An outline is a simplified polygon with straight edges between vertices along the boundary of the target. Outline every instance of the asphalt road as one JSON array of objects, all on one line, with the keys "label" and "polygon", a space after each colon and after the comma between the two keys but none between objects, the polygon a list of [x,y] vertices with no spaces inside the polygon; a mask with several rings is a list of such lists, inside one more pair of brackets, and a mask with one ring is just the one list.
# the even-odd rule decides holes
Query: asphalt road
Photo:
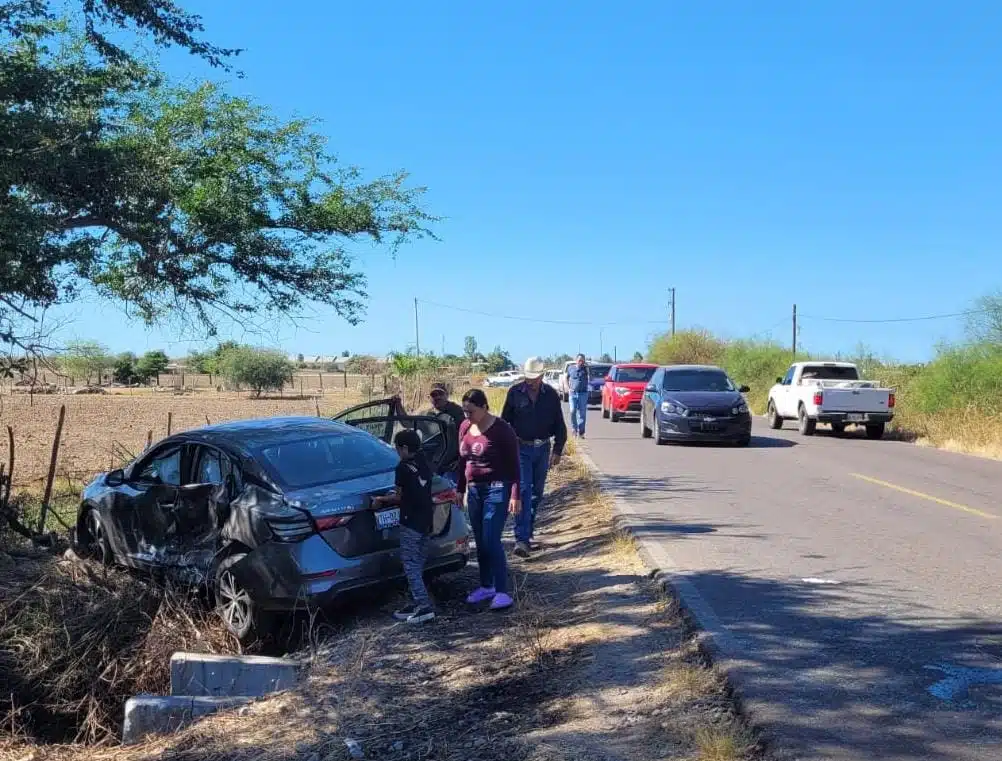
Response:
[{"label": "asphalt road", "polygon": [[805,759],[999,761],[1002,750],[1002,463],[895,442],[833,437],[820,429],[815,437],[802,437],[793,430],[772,431],[758,418],[750,448],[675,445],[661,446],[641,439],[637,422],[608,423],[592,410],[584,448],[659,567],[675,574],[691,608],[711,635],[752,716],[785,758]]}]

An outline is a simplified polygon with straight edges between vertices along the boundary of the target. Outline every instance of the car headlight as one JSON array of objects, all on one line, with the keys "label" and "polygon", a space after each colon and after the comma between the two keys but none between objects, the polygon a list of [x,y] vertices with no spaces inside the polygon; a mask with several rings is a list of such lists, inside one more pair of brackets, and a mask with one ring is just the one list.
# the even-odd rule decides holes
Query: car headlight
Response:
[{"label": "car headlight", "polygon": [[675,414],[683,416],[688,416],[688,409],[673,402],[665,401],[661,405],[661,411],[666,414]]},{"label": "car headlight", "polygon": [[732,409],[732,415],[746,414],[749,410],[747,403],[743,402],[737,406]]},{"label": "car headlight", "polygon": [[630,389],[625,387],[615,387],[614,390],[616,394],[622,395],[626,395],[630,393]]}]

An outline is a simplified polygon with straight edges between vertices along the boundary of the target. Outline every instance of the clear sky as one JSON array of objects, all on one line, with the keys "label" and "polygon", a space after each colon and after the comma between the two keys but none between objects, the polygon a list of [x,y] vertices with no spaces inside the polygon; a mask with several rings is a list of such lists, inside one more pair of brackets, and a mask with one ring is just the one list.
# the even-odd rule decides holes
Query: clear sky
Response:
[{"label": "clear sky", "polygon": [[[238,63],[247,76],[229,88],[271,106],[280,116],[315,116],[342,160],[377,176],[404,167],[427,192],[428,210],[448,218],[437,228],[442,240],[405,247],[396,259],[364,247],[358,251],[371,296],[366,322],[356,328],[321,312],[304,328],[277,331],[281,346],[294,353],[403,351],[414,340],[413,299],[531,320],[587,322],[574,325],[509,320],[420,305],[421,348],[461,352],[465,335],[475,335],[484,351],[499,343],[514,355],[613,351],[630,356],[667,320],[668,288],[677,288],[678,327],[701,326],[728,336],[772,335],[788,343],[793,302],[803,314],[800,343],[808,349],[851,351],[860,340],[879,353],[907,360],[928,358],[936,341],[959,337],[962,319],[872,324],[828,322],[808,317],[884,319],[958,312],[1002,282],[1002,50],[999,46],[1002,2],[895,0],[723,2],[429,2],[334,3],[327,0],[182,0],[182,6],[201,14],[213,43],[246,48]],[[114,348],[187,350],[174,336],[130,325],[117,310],[89,303],[75,310],[69,335],[100,339]],[[169,73],[182,78],[219,77],[190,56],[172,52],[163,57]]]}]

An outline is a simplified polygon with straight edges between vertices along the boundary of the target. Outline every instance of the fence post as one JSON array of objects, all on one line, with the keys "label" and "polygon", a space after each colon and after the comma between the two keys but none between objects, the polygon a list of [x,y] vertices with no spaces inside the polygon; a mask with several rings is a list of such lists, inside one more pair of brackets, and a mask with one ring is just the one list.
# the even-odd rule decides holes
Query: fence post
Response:
[{"label": "fence post", "polygon": [[167,418],[167,436],[169,437],[172,432],[172,412],[169,411]]},{"label": "fence post", "polygon": [[322,393],[324,391],[323,378],[323,373],[321,372],[319,373],[318,374],[319,384],[319,388]]},{"label": "fence post", "polygon": [[343,386],[346,390],[348,386],[347,376],[348,374],[346,369],[343,373]]},{"label": "fence post", "polygon": [[38,534],[43,534],[51,496],[61,438],[65,416],[65,405],[61,405],[57,424],[55,437],[53,442],[49,466],[42,503],[38,529]]}]

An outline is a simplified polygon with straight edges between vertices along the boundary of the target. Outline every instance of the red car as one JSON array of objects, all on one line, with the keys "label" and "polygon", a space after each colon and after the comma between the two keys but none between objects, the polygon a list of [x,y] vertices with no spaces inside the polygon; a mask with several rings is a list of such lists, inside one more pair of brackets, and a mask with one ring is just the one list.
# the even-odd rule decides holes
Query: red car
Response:
[{"label": "red car", "polygon": [[614,364],[605,378],[601,400],[602,416],[616,422],[625,415],[639,415],[641,410],[641,402],[647,385],[659,365],[642,363]]}]

